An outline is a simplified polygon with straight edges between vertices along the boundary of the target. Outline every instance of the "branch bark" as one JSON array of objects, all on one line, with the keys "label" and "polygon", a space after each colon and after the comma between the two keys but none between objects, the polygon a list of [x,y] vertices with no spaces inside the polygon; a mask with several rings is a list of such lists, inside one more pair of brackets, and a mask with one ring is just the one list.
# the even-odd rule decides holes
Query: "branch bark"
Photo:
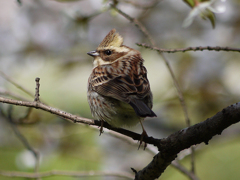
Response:
[{"label": "branch bark", "polygon": [[193,145],[199,144],[203,142],[207,145],[214,135],[221,135],[222,131],[233,124],[240,122],[240,102],[237,103],[229,106],[225,108],[212,117],[202,122],[181,130],[167,137],[168,138],[161,139],[158,145],[159,152],[147,166],[141,170],[136,174],[135,179],[140,180],[144,180],[155,179],[159,177],[164,171],[171,162],[176,158],[178,153],[183,150],[192,146]]},{"label": "branch bark", "polygon": [[133,177],[132,175],[128,173],[116,172],[107,172],[91,171],[87,172],[71,171],[65,171],[55,170],[43,172],[34,173],[24,172],[5,171],[1,171],[0,169],[0,175],[7,177],[19,177],[26,178],[42,178],[56,176],[60,176],[79,177],[118,177],[126,179],[133,179]]},{"label": "branch bark", "polygon": [[191,47],[175,49],[166,49],[155,47],[151,45],[148,45],[144,43],[135,43],[139,46],[149,49],[157,51],[157,52],[168,53],[184,52],[189,51],[201,51],[205,50],[212,51],[225,51],[229,52],[227,51],[236,52],[240,52],[240,48],[226,47],[214,46],[216,47],[206,46],[202,47],[202,46],[195,47]]},{"label": "branch bark", "polygon": [[[101,122],[97,120],[94,120],[78,116],[72,114],[49,106],[39,101],[32,101],[34,102],[28,101],[23,101],[10,99],[8,98],[0,97],[0,102],[4,103],[11,104],[19,106],[31,107],[37,109],[41,109],[41,110],[49,112],[65,119],[74,123],[80,123],[95,126],[101,126]],[[108,123],[104,122],[102,126],[108,129],[119,133],[127,136],[130,137],[135,140],[139,140],[141,139],[141,135],[137,133],[130,131],[126,129],[120,128],[115,128],[109,125]],[[159,142],[155,139],[151,137],[146,137],[142,140],[145,141],[147,143],[156,145]]]}]

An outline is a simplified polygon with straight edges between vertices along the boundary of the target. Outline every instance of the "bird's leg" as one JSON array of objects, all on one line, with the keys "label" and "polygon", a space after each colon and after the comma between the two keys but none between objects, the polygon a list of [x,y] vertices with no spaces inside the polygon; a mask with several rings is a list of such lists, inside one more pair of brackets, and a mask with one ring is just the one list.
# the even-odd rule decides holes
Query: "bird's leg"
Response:
[{"label": "bird's leg", "polygon": [[[140,142],[138,149],[139,149],[143,141],[144,136],[145,137],[148,137],[148,135],[144,128],[142,123],[140,119],[140,123],[142,127],[143,133],[142,131]],[[145,141],[144,144],[144,151],[147,146],[147,144]]]},{"label": "bird's leg", "polygon": [[101,120],[100,133],[99,135],[100,137],[103,132],[103,126],[104,122],[105,121]]}]

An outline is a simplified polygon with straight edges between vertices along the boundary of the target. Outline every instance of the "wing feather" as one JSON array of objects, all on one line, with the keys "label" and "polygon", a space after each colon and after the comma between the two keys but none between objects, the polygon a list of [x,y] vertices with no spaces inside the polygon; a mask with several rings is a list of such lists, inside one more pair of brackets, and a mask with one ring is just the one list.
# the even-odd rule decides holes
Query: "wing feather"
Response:
[{"label": "wing feather", "polygon": [[[119,61],[117,63],[117,68],[115,63],[104,65],[94,68],[92,74],[89,79],[89,84],[92,85],[92,89],[98,93],[103,96],[109,97],[128,103],[132,106],[138,116],[143,117],[149,116],[152,117],[157,115],[151,110],[152,106],[152,95],[150,90],[150,86],[147,77],[147,73],[146,68],[142,65],[142,61],[141,57],[137,62],[135,58],[133,62],[131,58],[129,59],[123,59],[124,64]],[[130,70],[126,68],[122,69],[122,64],[126,65],[126,62],[128,67],[132,67]]]}]

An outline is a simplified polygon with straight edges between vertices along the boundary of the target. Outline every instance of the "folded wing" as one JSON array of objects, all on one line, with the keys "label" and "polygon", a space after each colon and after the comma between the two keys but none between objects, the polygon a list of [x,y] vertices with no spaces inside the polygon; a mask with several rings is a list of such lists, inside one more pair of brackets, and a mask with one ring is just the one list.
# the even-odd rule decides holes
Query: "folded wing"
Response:
[{"label": "folded wing", "polygon": [[90,76],[90,79],[93,90],[103,96],[109,97],[125,102],[131,105],[137,115],[141,117],[148,117],[146,116],[153,117],[157,115],[151,110],[152,106],[152,94],[150,90],[150,86],[146,74],[146,68],[143,66],[141,66],[140,71],[129,71],[128,73],[119,71],[113,68],[108,67],[103,65],[103,66],[95,68],[93,71],[92,76]]}]

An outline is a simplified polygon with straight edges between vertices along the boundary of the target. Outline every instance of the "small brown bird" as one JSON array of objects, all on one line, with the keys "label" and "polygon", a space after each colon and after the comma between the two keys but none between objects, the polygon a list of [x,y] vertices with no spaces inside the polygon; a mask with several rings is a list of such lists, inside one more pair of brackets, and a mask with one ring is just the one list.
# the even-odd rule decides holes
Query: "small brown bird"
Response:
[{"label": "small brown bird", "polygon": [[[95,51],[88,52],[87,54],[95,58],[93,62],[94,67],[88,81],[88,101],[91,111],[93,117],[101,121],[105,121],[112,126],[117,128],[127,126],[133,126],[140,122],[143,130],[139,148],[142,142],[143,136],[147,136],[141,121],[146,117],[154,117],[157,115],[151,110],[152,106],[152,95],[149,82],[147,78],[147,71],[143,64],[143,60],[139,51],[133,49],[124,45],[123,44],[123,38],[117,33],[115,29],[112,29],[99,45]],[[101,125],[100,134],[103,132]]]}]

